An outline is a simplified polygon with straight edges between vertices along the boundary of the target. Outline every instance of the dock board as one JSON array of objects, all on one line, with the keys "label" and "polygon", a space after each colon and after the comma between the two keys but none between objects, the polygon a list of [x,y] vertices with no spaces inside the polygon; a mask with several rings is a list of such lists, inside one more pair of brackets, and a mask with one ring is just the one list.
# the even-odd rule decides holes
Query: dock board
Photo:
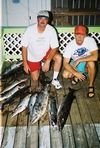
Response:
[{"label": "dock board", "polygon": [[[28,109],[26,109],[22,112],[15,116],[16,117],[11,118],[11,114],[13,110],[15,107],[23,97],[26,94],[23,94],[10,104],[6,105],[2,113],[1,109],[0,112],[0,148],[100,148],[100,61],[98,61],[98,70],[94,85],[95,89],[95,96],[92,98],[87,98],[88,86],[87,80],[82,82],[80,82],[76,85],[72,85],[70,79],[64,79],[62,76],[62,70],[59,76],[59,80],[64,88],[57,90],[50,83],[50,95],[54,96],[56,100],[56,106],[58,110],[58,108],[65,94],[67,94],[69,90],[67,89],[70,87],[76,89],[80,89],[74,93],[76,97],[73,102],[71,108],[70,113],[67,120],[65,125],[62,131],[60,132],[57,125],[52,126],[50,123],[49,118],[49,110],[48,105],[46,111],[39,121],[33,124],[30,123],[30,119],[28,111]],[[33,92],[36,88],[39,91],[41,90],[42,86],[39,81],[37,87],[33,87],[36,85],[31,79],[29,79],[28,84],[30,84],[31,89]],[[11,79],[15,79],[21,76],[22,77],[26,77],[30,78],[30,75],[26,75],[26,74],[22,72],[15,76]],[[51,81],[53,72],[52,69],[50,71],[45,74],[50,78]],[[9,81],[7,78],[7,81],[0,86],[0,88],[1,92],[3,87],[4,89]],[[1,101],[0,104],[2,103]]]}]

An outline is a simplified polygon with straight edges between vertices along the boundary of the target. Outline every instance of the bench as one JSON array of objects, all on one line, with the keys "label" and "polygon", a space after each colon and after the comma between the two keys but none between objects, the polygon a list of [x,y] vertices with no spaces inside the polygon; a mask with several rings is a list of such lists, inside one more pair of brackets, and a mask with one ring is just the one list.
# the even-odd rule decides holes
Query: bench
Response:
[{"label": "bench", "polygon": [[[2,27],[2,31],[0,40],[1,42],[2,48],[0,49],[2,49],[0,54],[2,58],[2,62],[0,68],[0,72],[2,69],[3,65],[5,61],[11,61],[20,60],[22,59],[21,52],[21,38],[23,34],[24,30],[25,32],[26,27]],[[76,26],[71,26],[69,27],[56,27],[56,28],[58,32],[59,46],[59,50],[62,55],[64,51],[64,49],[67,45],[67,43],[74,39],[74,33],[73,35],[74,27]],[[93,39],[94,37],[97,43],[99,49],[100,47],[100,27],[98,26],[91,26],[93,27],[88,26],[89,31],[88,35],[93,37]],[[99,56],[100,58],[100,54],[99,52]]]}]

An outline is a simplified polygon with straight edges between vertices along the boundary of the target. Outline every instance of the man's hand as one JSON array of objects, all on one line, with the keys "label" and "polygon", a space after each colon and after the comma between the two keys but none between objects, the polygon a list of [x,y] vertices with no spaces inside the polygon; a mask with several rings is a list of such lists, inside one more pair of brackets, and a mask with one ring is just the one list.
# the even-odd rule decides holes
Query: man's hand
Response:
[{"label": "man's hand", "polygon": [[79,72],[76,72],[75,75],[80,81],[84,81],[86,78],[86,77],[83,73]]},{"label": "man's hand", "polygon": [[30,69],[27,63],[24,63],[24,70],[28,75],[30,71]]},{"label": "man's hand", "polygon": [[46,72],[49,71],[50,63],[50,61],[48,60],[46,60],[43,65],[42,67],[42,71]]}]

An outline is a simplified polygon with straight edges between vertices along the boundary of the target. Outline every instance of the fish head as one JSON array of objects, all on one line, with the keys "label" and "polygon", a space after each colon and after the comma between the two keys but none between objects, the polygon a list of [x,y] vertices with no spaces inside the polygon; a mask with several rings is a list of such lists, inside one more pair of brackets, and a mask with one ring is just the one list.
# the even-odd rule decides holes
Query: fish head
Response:
[{"label": "fish head", "polygon": [[56,125],[57,121],[57,116],[53,114],[52,114],[50,118],[51,120],[50,121],[52,126]]},{"label": "fish head", "polygon": [[21,84],[20,84],[17,86],[19,90],[25,87],[26,86],[24,82]]},{"label": "fish head", "polygon": [[23,65],[23,61],[19,61],[17,62],[16,63],[17,68],[18,67],[22,65]]}]

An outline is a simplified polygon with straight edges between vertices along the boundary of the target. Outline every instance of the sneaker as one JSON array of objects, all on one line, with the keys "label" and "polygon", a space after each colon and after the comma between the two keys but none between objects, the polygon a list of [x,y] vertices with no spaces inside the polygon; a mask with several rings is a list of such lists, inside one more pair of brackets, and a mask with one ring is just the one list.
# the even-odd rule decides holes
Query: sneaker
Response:
[{"label": "sneaker", "polygon": [[62,88],[62,87],[58,80],[57,79],[53,79],[55,80],[52,80],[52,85],[54,85],[56,89],[58,89]]}]

